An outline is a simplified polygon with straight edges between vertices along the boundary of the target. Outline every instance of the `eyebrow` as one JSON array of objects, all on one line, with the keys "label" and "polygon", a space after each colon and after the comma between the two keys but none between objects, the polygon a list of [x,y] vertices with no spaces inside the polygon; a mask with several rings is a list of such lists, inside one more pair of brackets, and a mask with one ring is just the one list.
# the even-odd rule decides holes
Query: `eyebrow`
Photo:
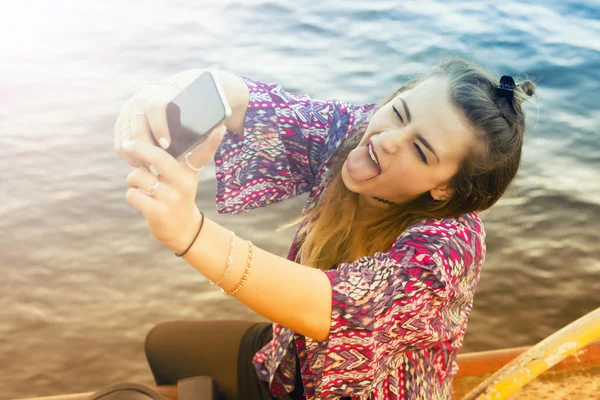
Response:
[{"label": "eyebrow", "polygon": [[434,150],[432,146],[430,145],[428,141],[419,134],[418,135],[417,133],[416,138],[422,142],[424,146],[428,148],[434,155],[436,158],[438,162],[439,165],[440,161],[440,160],[437,154]]},{"label": "eyebrow", "polygon": [[[439,165],[440,161],[439,157],[431,145],[421,134],[417,134],[416,137],[419,141],[421,141],[423,145],[433,153],[436,158],[438,162]],[[403,105],[406,117],[407,117],[408,122],[411,122],[411,116],[410,111],[406,102],[401,96],[400,99]]]},{"label": "eyebrow", "polygon": [[405,100],[402,98],[399,99],[402,101],[404,107],[405,113],[407,117],[409,124],[411,121],[411,116],[410,111]]}]

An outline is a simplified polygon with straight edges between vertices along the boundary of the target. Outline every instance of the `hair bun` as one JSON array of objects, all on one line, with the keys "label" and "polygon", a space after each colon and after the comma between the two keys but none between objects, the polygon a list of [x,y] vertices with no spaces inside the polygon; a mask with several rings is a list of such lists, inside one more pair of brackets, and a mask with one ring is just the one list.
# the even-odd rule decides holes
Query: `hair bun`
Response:
[{"label": "hair bun", "polygon": [[525,94],[529,96],[533,96],[535,93],[536,89],[536,85],[530,80],[524,80],[518,84],[518,86]]}]

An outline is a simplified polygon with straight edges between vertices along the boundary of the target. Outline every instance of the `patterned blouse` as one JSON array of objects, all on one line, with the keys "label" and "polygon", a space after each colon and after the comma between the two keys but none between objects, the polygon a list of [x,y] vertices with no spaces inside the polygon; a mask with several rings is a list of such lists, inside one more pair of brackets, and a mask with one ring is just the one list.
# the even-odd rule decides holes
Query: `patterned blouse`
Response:
[{"label": "patterned blouse", "polygon": [[[362,257],[351,263],[339,263],[335,269],[323,271],[332,285],[332,311],[329,337],[323,341],[314,340],[273,322],[273,339],[255,354],[253,361],[259,380],[267,382],[274,397],[279,398],[295,389],[296,357],[300,360],[302,380],[307,400],[348,397],[354,400],[381,399],[451,399],[452,381],[458,370],[455,359],[461,347],[486,251],[484,227],[476,212],[454,219],[428,220],[415,224],[404,231],[387,251]],[[306,212],[313,208],[327,180],[331,156],[358,122],[368,121],[376,109],[375,103],[359,106],[333,99],[322,101],[284,91],[281,86],[242,77],[251,92],[243,135],[228,130],[214,158],[217,182],[217,209],[219,213],[239,214],[252,209],[283,201],[309,191],[309,199],[301,212]],[[300,246],[296,235],[287,258],[293,261]]]}]

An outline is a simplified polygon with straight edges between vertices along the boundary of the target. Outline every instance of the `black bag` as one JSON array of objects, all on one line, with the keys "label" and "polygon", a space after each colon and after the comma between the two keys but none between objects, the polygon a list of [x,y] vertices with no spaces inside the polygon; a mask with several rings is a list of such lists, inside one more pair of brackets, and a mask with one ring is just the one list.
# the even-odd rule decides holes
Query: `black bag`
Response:
[{"label": "black bag", "polygon": [[[93,393],[87,400],[171,400],[147,386],[136,383],[124,382],[126,383],[118,383],[99,390]],[[216,381],[208,376],[197,376],[179,380],[177,384],[178,400],[222,400],[218,393]]]}]

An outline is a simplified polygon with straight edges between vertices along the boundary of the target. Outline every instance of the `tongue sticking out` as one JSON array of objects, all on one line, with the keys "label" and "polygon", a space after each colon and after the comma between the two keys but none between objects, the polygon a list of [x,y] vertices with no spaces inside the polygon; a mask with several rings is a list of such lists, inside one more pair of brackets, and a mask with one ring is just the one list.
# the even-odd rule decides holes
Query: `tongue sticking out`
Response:
[{"label": "tongue sticking out", "polygon": [[368,151],[368,146],[362,146],[355,149],[348,155],[347,162],[347,168],[352,178],[356,181],[365,181],[379,175],[380,172],[375,162],[370,157]]}]

